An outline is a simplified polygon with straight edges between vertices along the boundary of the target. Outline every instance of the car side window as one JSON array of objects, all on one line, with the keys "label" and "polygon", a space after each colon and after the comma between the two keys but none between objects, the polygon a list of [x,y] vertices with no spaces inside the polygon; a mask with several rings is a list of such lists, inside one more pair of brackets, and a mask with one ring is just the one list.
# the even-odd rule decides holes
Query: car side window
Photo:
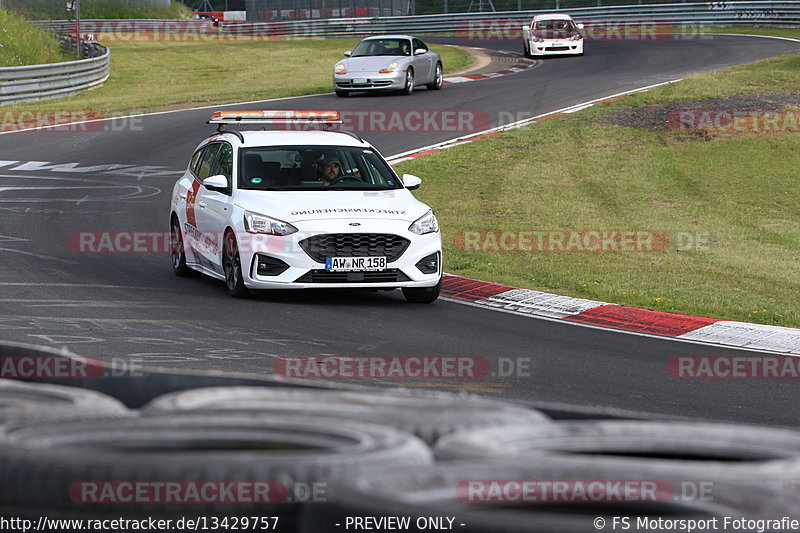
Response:
[{"label": "car side window", "polygon": [[426,52],[430,50],[428,48],[421,40],[417,39],[413,39],[413,47],[414,51],[421,48],[425,50]]},{"label": "car side window", "polygon": [[203,146],[196,151],[193,155],[189,164],[189,168],[191,172],[196,174],[199,162],[205,146]]},{"label": "car side window", "polygon": [[224,175],[228,181],[228,188],[226,192],[228,195],[232,189],[232,185],[233,149],[231,145],[226,142],[220,144],[219,154],[211,171],[210,175]]},{"label": "car side window", "polygon": [[218,142],[207,146],[200,160],[199,165],[195,173],[198,179],[201,181],[210,176],[213,175],[211,172],[213,168],[215,160],[221,146]]}]

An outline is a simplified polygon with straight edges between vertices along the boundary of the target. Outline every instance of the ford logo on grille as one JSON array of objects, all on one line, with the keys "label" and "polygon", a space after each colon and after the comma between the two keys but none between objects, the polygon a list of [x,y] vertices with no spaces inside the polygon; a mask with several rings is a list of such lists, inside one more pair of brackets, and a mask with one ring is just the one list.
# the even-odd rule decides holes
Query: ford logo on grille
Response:
[{"label": "ford logo on grille", "polygon": [[348,224],[351,226],[359,226],[362,224],[355,222],[353,222]]}]

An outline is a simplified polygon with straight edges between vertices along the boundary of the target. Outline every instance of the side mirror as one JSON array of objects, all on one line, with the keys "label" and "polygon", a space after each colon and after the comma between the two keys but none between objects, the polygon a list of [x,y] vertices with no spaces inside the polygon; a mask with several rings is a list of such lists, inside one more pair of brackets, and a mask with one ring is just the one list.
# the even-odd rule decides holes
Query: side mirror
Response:
[{"label": "side mirror", "polygon": [[223,191],[227,190],[228,186],[228,182],[227,178],[223,175],[215,175],[207,178],[203,180],[203,184],[207,189],[212,190],[219,191]]},{"label": "side mirror", "polygon": [[403,184],[407,189],[412,190],[418,189],[422,183],[422,179],[416,176],[408,174],[403,174],[402,179]]},{"label": "side mirror", "polygon": [[352,55],[352,51],[344,51],[343,54],[346,57],[350,57]]},{"label": "side mirror", "polygon": [[523,25],[522,27],[522,31],[525,32],[529,30],[530,29],[528,25]]},{"label": "side mirror", "polygon": [[414,54],[416,55],[420,55],[426,53],[428,50],[421,48],[419,48],[415,50]]},{"label": "side mirror", "polygon": [[577,23],[577,28],[580,29],[584,29],[584,25],[583,23],[579,23],[578,25]]}]

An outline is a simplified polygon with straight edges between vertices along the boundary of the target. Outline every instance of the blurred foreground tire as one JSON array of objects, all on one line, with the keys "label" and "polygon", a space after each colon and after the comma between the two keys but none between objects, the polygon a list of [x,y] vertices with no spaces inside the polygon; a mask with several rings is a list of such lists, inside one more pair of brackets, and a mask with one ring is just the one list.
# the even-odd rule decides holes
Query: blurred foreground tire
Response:
[{"label": "blurred foreground tire", "polygon": [[[299,528],[300,533],[332,533],[344,531],[348,521],[356,517],[409,517],[409,524],[401,531],[418,532],[445,529],[475,533],[505,533],[618,531],[624,529],[618,521],[614,527],[614,517],[629,517],[631,531],[687,531],[673,526],[637,528],[636,520],[642,518],[653,524],[659,520],[710,520],[717,517],[716,528],[710,522],[696,523],[693,531],[724,531],[723,517],[771,518],[779,519],[797,512],[796,502],[782,492],[762,487],[750,487],[720,481],[658,476],[649,470],[608,464],[601,459],[593,465],[577,465],[544,459],[521,466],[512,460],[487,462],[477,464],[447,463],[424,469],[362,473],[353,482],[331,486],[331,500],[328,504],[304,507]],[[430,527],[435,520],[442,520],[443,528]],[[703,491],[692,494],[699,487]]]},{"label": "blurred foreground tire", "polygon": [[800,492],[800,432],[765,427],[682,421],[605,421],[558,422],[545,426],[526,427],[510,426],[466,430],[441,439],[434,450],[438,460],[464,460],[484,458],[513,457],[521,465],[540,460],[545,456],[567,458],[571,461],[591,464],[598,459],[651,469],[658,468],[662,473],[728,479],[751,483],[765,483],[787,488],[797,496]]},{"label": "blurred foreground tire", "polygon": [[513,423],[523,427],[527,427],[551,423],[550,419],[538,411],[508,403],[471,396],[443,393],[416,393],[339,391],[333,390],[273,389],[263,387],[222,387],[190,390],[158,397],[143,408],[143,416],[157,416],[176,412],[239,413],[243,412],[274,415],[322,416],[337,419],[389,425],[413,433],[428,443],[433,443],[442,436],[461,429],[501,423]]},{"label": "blurred foreground tire", "polygon": [[116,416],[124,416],[133,414],[121,402],[107,395],[97,392],[73,387],[36,383],[5,379],[0,379],[0,425],[17,421],[76,419],[101,416],[111,417]]},{"label": "blurred foreground tire", "polygon": [[292,531],[298,503],[324,495],[329,481],[378,467],[392,466],[403,467],[428,465],[433,459],[429,448],[413,435],[386,427],[314,418],[209,416],[182,414],[168,417],[120,419],[102,419],[40,424],[13,424],[0,429],[0,508],[13,509],[18,515],[26,509],[28,514],[72,516],[151,516],[202,515],[279,516],[282,520],[277,531]]}]

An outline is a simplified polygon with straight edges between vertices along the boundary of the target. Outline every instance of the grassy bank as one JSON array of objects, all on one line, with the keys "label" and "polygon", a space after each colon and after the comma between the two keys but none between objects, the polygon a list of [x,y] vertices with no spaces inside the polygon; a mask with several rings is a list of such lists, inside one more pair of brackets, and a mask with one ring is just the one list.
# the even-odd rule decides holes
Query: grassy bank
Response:
[{"label": "grassy bank", "polygon": [[7,11],[0,10],[0,67],[19,66],[59,62],[66,59],[61,53],[56,39],[50,34],[28,23],[20,17]]},{"label": "grassy bank", "polygon": [[[95,18],[120,19],[137,18],[185,19],[193,16],[191,9],[182,3],[172,0],[169,7],[142,6],[132,5],[127,0],[81,0],[81,16],[86,19]],[[30,19],[48,19],[61,20],[73,17],[72,13],[66,10],[65,2],[49,0],[4,0],[6,8],[14,10]]]},{"label": "grassy bank", "polygon": [[[102,88],[70,98],[44,102],[29,106],[38,110],[65,109],[90,109],[106,115],[157,110],[171,107],[258,100],[332,91],[331,80],[332,66],[342,57],[342,51],[353,48],[360,39],[328,39],[257,41],[209,41],[195,38],[152,42],[147,35],[139,34],[139,40],[122,41],[118,35],[115,40],[101,34],[98,41],[108,44],[112,52],[112,75]],[[435,50],[442,54],[446,72],[462,68],[470,62],[468,54],[452,47],[434,46]]]},{"label": "grassy bank", "polygon": [[[800,323],[797,296],[800,292],[800,140],[799,133],[724,132],[698,135],[611,125],[604,118],[612,113],[635,106],[745,94],[800,90],[800,55],[790,55],[730,69],[691,76],[683,82],[623,98],[574,114],[555,117],[525,128],[502,133],[468,145],[455,147],[399,165],[397,170],[423,176],[425,183],[417,195],[435,207],[443,228],[447,272],[556,293],[666,311],[798,327]],[[565,252],[498,252],[502,247],[489,246],[465,251],[464,231],[507,230],[604,230],[650,230],[667,234],[671,244],[663,251],[617,253]]]}]

